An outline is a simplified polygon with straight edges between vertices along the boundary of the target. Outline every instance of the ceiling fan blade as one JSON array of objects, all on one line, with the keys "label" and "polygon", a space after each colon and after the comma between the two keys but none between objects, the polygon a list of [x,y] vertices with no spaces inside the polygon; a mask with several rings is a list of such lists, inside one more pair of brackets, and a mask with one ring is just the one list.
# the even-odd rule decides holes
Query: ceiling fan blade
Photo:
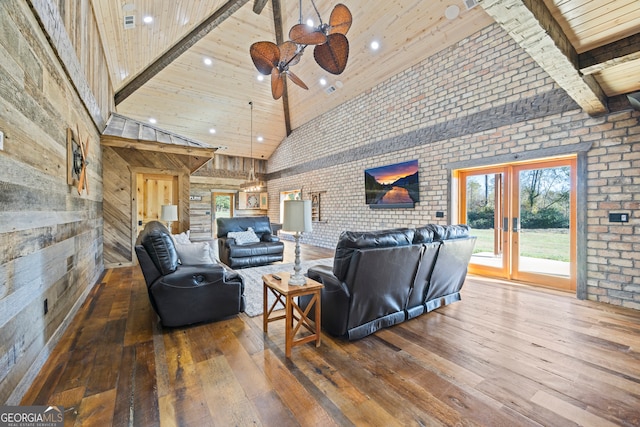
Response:
[{"label": "ceiling fan blade", "polygon": [[346,35],[352,23],[352,15],[349,9],[343,4],[337,4],[332,11],[330,17],[329,24],[330,28],[329,30],[329,34],[339,33],[345,35]]},{"label": "ceiling fan blade", "polygon": [[308,90],[308,87],[302,80],[289,70],[286,73],[289,77],[293,83],[306,90]]},{"label": "ceiling fan blade", "polygon": [[278,69],[274,68],[271,74],[271,81],[272,97],[276,100],[282,97],[284,89],[284,83],[282,75]]},{"label": "ceiling fan blade", "polygon": [[289,35],[289,39],[295,43],[299,44],[308,45],[317,45],[322,44],[326,42],[326,36],[323,32],[316,28],[307,26],[306,24],[298,24],[293,26],[290,30]]},{"label": "ceiling fan blade", "polygon": [[250,56],[255,66],[260,73],[264,75],[270,75],[273,68],[277,67],[280,57],[280,51],[277,45],[271,42],[265,41],[261,41],[252,44],[250,48]]},{"label": "ceiling fan blade", "polygon": [[280,59],[280,63],[286,66],[291,66],[296,64],[299,62],[301,55],[298,51],[298,45],[291,41],[286,41],[278,46]]},{"label": "ceiling fan blade", "polygon": [[319,66],[328,72],[334,74],[341,74],[344,70],[347,63],[349,52],[349,44],[345,35],[339,33],[335,33],[328,36],[326,44],[319,45],[314,48],[314,57]]}]

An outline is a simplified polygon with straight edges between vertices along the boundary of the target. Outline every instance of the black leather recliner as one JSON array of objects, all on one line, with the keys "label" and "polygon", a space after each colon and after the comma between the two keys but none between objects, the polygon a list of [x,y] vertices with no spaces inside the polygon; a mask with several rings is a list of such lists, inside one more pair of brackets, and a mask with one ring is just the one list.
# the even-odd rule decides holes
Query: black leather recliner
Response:
[{"label": "black leather recliner", "polygon": [[215,263],[189,266],[179,264],[175,245],[168,229],[161,222],[153,221],[147,224],[139,236],[135,248],[139,263],[146,282],[151,305],[159,317],[163,326],[172,327],[184,326],[196,323],[219,320],[245,311],[244,280],[239,274],[221,264]]},{"label": "black leather recliner", "polygon": [[[263,265],[283,260],[284,245],[277,236],[273,235],[269,219],[266,215],[257,217],[216,218],[219,255],[220,260],[231,268],[242,268]],[[227,237],[229,232],[238,232],[247,231],[250,226],[260,240],[259,242],[240,245],[232,238]]]},{"label": "black leather recliner", "polygon": [[[326,266],[316,266],[308,269],[308,277],[325,285],[321,293],[322,315],[322,328],[333,335],[355,340],[368,335],[382,328],[394,325],[459,300],[461,288],[465,279],[476,238],[469,235],[470,229],[465,225],[428,225],[418,228],[407,228],[367,232],[342,232],[336,247],[333,268]],[[310,302],[310,297],[304,296],[298,300],[304,310]]]}]

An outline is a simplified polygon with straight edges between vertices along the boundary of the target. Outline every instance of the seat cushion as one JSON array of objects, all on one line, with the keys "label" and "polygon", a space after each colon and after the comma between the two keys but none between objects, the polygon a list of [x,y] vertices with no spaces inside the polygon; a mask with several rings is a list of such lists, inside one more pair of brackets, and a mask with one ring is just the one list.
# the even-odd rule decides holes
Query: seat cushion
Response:
[{"label": "seat cushion", "polygon": [[271,243],[273,242],[261,242],[245,245],[232,245],[229,250],[230,257],[236,258],[247,257],[251,257],[263,255],[276,254],[282,254],[284,244],[281,242]]}]

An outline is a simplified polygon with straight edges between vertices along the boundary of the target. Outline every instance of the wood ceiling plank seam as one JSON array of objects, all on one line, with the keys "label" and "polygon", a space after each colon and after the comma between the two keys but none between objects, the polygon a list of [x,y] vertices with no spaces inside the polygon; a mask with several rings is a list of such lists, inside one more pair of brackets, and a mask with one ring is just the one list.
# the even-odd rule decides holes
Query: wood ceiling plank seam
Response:
[{"label": "wood ceiling plank seam", "polygon": [[630,21],[636,20],[640,11],[640,2],[637,4],[632,4],[621,7],[611,7],[609,11],[596,10],[589,14],[583,15],[584,19],[569,21],[569,23],[574,32],[579,36],[584,33],[591,33],[595,32],[594,28],[605,28],[609,29],[614,28],[618,25],[626,23]]}]

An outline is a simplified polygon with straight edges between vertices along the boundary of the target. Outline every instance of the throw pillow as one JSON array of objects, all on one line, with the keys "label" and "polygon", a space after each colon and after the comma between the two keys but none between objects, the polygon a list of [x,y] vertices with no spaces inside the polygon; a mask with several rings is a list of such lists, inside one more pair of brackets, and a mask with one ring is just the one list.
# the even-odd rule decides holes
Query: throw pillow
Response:
[{"label": "throw pillow", "polygon": [[176,243],[176,249],[182,265],[196,265],[211,264],[214,262],[211,257],[210,252],[210,247],[208,242],[197,242],[193,243],[185,244]]},{"label": "throw pillow", "polygon": [[172,235],[173,239],[176,244],[189,244],[191,243],[190,238],[190,230],[186,231],[176,235]]},{"label": "throw pillow", "polygon": [[260,240],[254,231],[250,226],[247,231],[237,232],[231,232],[227,233],[227,237],[235,239],[237,245],[243,245],[260,242]]}]

